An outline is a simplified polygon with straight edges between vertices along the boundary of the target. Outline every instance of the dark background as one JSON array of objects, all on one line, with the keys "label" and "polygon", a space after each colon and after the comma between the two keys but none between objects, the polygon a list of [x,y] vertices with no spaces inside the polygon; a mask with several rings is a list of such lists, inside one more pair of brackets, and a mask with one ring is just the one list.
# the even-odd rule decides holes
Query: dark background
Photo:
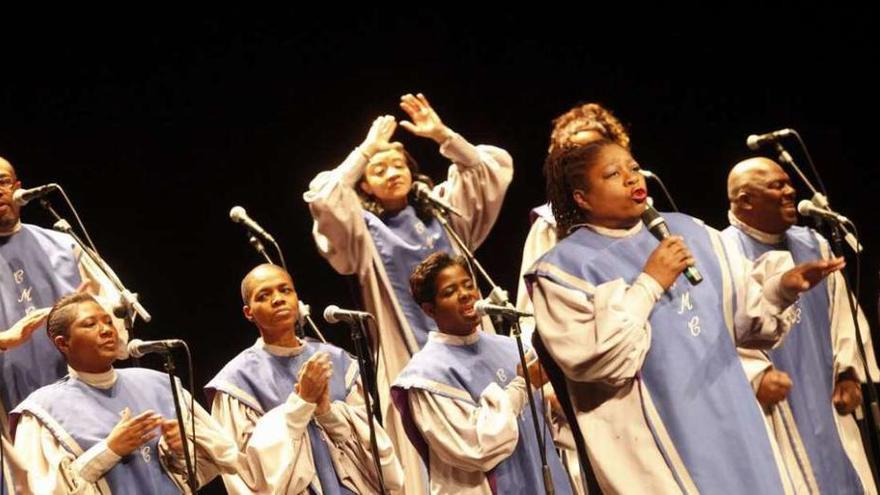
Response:
[{"label": "dark background", "polygon": [[[189,340],[194,352],[197,388],[258,335],[241,316],[238,281],[258,260],[239,227],[227,220],[230,206],[241,205],[281,242],[300,294],[318,315],[326,304],[354,305],[346,282],[318,255],[311,237],[311,218],[301,196],[314,174],[337,165],[364,136],[372,119],[382,112],[404,117],[397,105],[400,94],[419,91],[428,95],[444,122],[473,142],[500,145],[514,156],[516,174],[495,230],[477,254],[499,283],[514,292],[529,209],[544,201],[541,171],[552,118],[578,102],[598,101],[613,109],[631,131],[634,154],[644,167],[661,174],[682,209],[721,229],[726,226],[725,178],[730,165],[750,155],[744,143],[746,135],[790,126],[801,132],[827,185],[834,207],[857,221],[867,249],[862,261],[861,300],[872,322],[876,322],[877,264],[874,254],[880,245],[873,206],[879,176],[874,155],[878,89],[876,15],[867,9],[777,7],[775,11],[742,5],[726,10],[697,6],[648,13],[634,4],[619,13],[546,5],[560,10],[552,14],[526,10],[479,11],[445,4],[420,10],[409,8],[354,12],[341,4],[280,9],[226,10],[83,10],[4,11],[0,23],[0,154],[15,164],[25,187],[58,181],[72,198],[103,255],[154,316],[153,323],[138,326],[137,335],[144,339],[179,337]],[[437,181],[448,167],[434,144],[399,131],[398,136]],[[25,221],[48,226],[47,216],[34,203],[23,211]],[[345,327],[323,325],[326,334],[347,346]],[[806,167],[806,161],[791,141],[792,154]]]}]

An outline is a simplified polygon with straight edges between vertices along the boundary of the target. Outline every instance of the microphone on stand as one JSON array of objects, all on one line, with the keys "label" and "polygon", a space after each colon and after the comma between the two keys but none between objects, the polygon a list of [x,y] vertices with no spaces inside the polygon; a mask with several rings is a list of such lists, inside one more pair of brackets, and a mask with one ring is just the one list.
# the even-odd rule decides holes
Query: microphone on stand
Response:
[{"label": "microphone on stand", "polygon": [[151,341],[145,341],[138,339],[133,339],[128,343],[127,348],[129,355],[135,358],[139,358],[147,354],[154,353],[164,353],[175,347],[181,347],[185,345],[184,341],[177,339],[171,339]]},{"label": "microphone on stand", "polygon": [[753,134],[748,136],[746,143],[749,149],[755,151],[765,144],[776,142],[783,138],[794,134],[793,129],[780,129],[782,130],[773,131],[768,133],[757,135]]},{"label": "microphone on stand", "polygon": [[412,184],[412,189],[416,198],[424,200],[445,213],[450,213],[460,217],[462,216],[460,212],[446,202],[434,193],[432,189],[424,182],[416,180]]},{"label": "microphone on stand", "polygon": [[271,243],[275,243],[274,238],[254,220],[249,217],[245,209],[240,206],[234,206],[230,211],[230,219],[234,222],[242,225],[254,234]]},{"label": "microphone on stand", "polygon": [[54,183],[44,185],[27,189],[18,189],[13,194],[13,201],[20,207],[25,205],[34,199],[38,199],[49,194],[50,193],[59,189],[58,185]]},{"label": "microphone on stand", "polygon": [[335,305],[330,305],[325,308],[323,314],[324,320],[331,324],[340,322],[355,323],[368,319],[373,318],[373,315],[367,312],[363,312],[359,311],[342,309]]}]

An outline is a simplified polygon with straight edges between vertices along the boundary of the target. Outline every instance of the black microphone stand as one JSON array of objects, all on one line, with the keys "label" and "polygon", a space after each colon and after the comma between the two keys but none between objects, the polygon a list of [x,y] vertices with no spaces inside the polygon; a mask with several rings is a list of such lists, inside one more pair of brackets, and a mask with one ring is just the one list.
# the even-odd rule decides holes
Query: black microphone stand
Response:
[{"label": "black microphone stand", "polygon": [[265,249],[263,243],[252,233],[248,230],[247,235],[248,241],[253,247],[268,263],[272,264],[276,264],[268,254]]},{"label": "black microphone stand", "polygon": [[[465,258],[474,277],[473,270],[475,269],[491,287],[489,299],[493,305],[512,307],[507,292],[497,285],[478,261],[473,253],[449,223],[444,211],[432,204],[431,212],[456,245],[459,251]],[[538,420],[537,411],[526,364],[519,319],[515,318],[511,333],[517,344],[527,387],[527,396],[532,413],[535,432],[541,454],[542,470],[546,495],[555,494],[549,467],[547,462],[541,426]]]},{"label": "black microphone stand", "polygon": [[357,322],[351,321],[348,322],[351,330],[351,338],[353,342],[357,360],[368,422],[371,447],[371,451],[377,473],[377,477],[381,493],[386,494],[385,482],[380,460],[378,446],[375,429],[375,418],[371,404],[370,393],[368,389],[367,372],[367,365],[366,355],[367,351],[366,338],[366,330],[363,318],[357,318]]},{"label": "black microphone stand", "polygon": [[[186,436],[185,425],[183,420],[182,409],[179,398],[179,388],[174,374],[175,366],[170,350],[164,350],[160,352],[164,358],[164,368],[167,373],[169,378],[175,411],[184,452],[184,457],[187,474],[187,481],[193,494],[196,493],[198,488],[198,483],[195,472],[193,460],[191,459]],[[195,432],[193,432],[194,437],[193,442],[194,448],[193,453],[195,456]],[[193,415],[196,411],[190,411]]]},{"label": "black microphone stand", "polygon": [[[868,398],[868,407],[873,423],[874,440],[880,446],[880,405],[878,405],[878,395],[875,384],[871,376],[859,321],[855,297],[847,273],[842,273],[847,294],[847,298],[850,311],[854,326],[857,346],[862,363],[863,370],[867,382],[866,387]],[[833,249],[835,256],[843,256],[843,236],[841,232],[844,229],[837,223],[832,223],[830,227]]]},{"label": "black microphone stand", "polygon": [[555,491],[553,483],[552,476],[547,459],[545,443],[544,431],[538,419],[538,414],[533,391],[528,367],[525,355],[524,347],[521,336],[521,328],[518,316],[513,321],[512,333],[516,342],[524,379],[526,383],[526,389],[529,405],[531,412],[536,438],[540,452],[541,465],[544,485],[546,495],[553,495]]}]

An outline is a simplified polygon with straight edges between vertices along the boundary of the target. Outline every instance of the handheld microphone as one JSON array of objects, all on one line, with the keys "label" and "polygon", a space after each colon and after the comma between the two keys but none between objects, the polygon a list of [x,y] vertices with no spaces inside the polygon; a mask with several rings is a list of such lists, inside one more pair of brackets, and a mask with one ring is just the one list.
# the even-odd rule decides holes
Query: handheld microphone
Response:
[{"label": "handheld microphone", "polygon": [[249,217],[245,209],[240,206],[234,206],[230,211],[229,215],[231,220],[242,225],[255,235],[258,236],[271,243],[275,243],[274,238],[255,221]]},{"label": "handheld microphone", "polygon": [[335,305],[330,305],[325,308],[323,314],[324,320],[331,324],[339,322],[354,323],[368,319],[373,318],[373,315],[367,312],[342,309]]},{"label": "handheld microphone", "polygon": [[787,136],[795,134],[795,131],[791,129],[780,129],[782,130],[773,131],[768,133],[757,135],[748,135],[746,143],[750,150],[757,150],[764,144],[775,142]]},{"label": "handheld microphone", "polygon": [[31,201],[45,196],[54,191],[59,189],[58,185],[54,183],[44,185],[27,189],[18,189],[13,194],[13,201],[20,207],[25,205]]},{"label": "handheld microphone", "polygon": [[[652,205],[648,205],[642,215],[642,220],[654,237],[661,241],[671,236],[671,233],[665,220]],[[699,271],[693,266],[688,266],[683,272],[688,281],[693,285],[697,285],[703,281],[703,278]]]},{"label": "handheld microphone", "polygon": [[127,348],[128,352],[131,357],[138,358],[151,353],[165,353],[174,347],[181,347],[185,345],[184,341],[177,339],[173,339],[150,341],[145,341],[138,339],[133,339],[128,343]]}]

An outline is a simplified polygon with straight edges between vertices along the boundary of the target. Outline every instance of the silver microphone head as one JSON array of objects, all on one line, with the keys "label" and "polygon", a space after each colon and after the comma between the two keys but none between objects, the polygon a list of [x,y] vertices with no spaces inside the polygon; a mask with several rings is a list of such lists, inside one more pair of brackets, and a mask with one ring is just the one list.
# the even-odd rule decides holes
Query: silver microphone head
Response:
[{"label": "silver microphone head", "polygon": [[760,139],[758,135],[753,134],[748,136],[746,142],[747,146],[750,150],[757,151],[760,147]]},{"label": "silver microphone head", "polygon": [[332,324],[341,321],[336,314],[340,308],[335,305],[328,305],[325,309],[323,313],[323,317],[325,321]]},{"label": "silver microphone head", "polygon": [[239,206],[233,206],[230,211],[229,216],[232,221],[236,223],[240,223],[247,215],[246,211],[243,207]]},{"label": "silver microphone head", "polygon": [[797,206],[797,210],[800,215],[805,216],[809,216],[811,211],[814,206],[812,202],[808,199],[804,199],[799,202]]},{"label": "silver microphone head", "polygon": [[479,299],[474,304],[474,310],[479,314],[485,316],[486,304],[487,304],[485,300]]}]

